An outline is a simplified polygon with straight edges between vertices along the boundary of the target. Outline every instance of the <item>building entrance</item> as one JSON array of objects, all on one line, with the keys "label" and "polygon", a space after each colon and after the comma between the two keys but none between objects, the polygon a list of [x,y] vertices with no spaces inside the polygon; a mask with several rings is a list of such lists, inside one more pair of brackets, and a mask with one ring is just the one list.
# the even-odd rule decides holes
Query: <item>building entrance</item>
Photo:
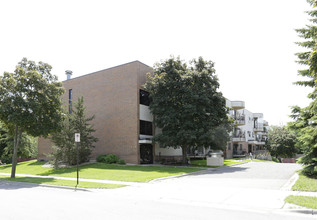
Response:
[{"label": "building entrance", "polygon": [[143,164],[153,164],[153,148],[152,144],[140,144],[140,163]]}]

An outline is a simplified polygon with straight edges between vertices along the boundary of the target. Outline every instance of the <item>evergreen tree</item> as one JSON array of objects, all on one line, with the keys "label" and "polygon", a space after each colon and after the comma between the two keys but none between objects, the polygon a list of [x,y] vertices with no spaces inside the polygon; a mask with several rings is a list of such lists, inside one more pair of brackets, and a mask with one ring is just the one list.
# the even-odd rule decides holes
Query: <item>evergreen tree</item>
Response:
[{"label": "evergreen tree", "polygon": [[[291,117],[296,121],[289,124],[290,128],[295,129],[297,132],[299,141],[303,144],[302,148],[305,152],[305,156],[301,158],[301,162],[306,165],[303,171],[304,174],[317,177],[317,86],[316,82],[317,78],[317,27],[313,25],[317,23],[317,10],[312,10],[307,13],[312,17],[310,20],[312,24],[302,29],[298,29],[299,36],[305,39],[306,41],[298,43],[299,45],[308,49],[308,51],[297,54],[299,60],[298,62],[308,67],[307,69],[298,71],[300,75],[305,77],[309,79],[306,81],[300,81],[296,83],[299,85],[310,86],[314,90],[307,96],[313,100],[308,107],[302,108],[296,106],[292,107],[292,113]],[[308,0],[308,3],[316,8],[316,1]]]},{"label": "evergreen tree", "polygon": [[[307,51],[298,53],[296,54],[298,58],[298,63],[303,65],[307,67],[306,69],[300,70],[298,71],[299,75],[309,78],[305,81],[300,81],[296,82],[296,84],[310,87],[315,88],[316,86],[315,77],[316,79],[315,73],[317,69],[317,62],[316,49],[317,43],[316,45],[317,35],[317,28],[315,25],[317,22],[317,10],[313,10],[305,12],[312,17],[311,18],[310,20],[312,24],[300,29],[296,29],[296,31],[301,38],[305,39],[305,41],[301,42],[297,42],[298,45],[306,49],[307,49]],[[311,0],[307,0],[307,2],[311,5],[315,4],[315,1]]]},{"label": "evergreen tree", "polygon": [[93,148],[94,148],[94,143],[99,140],[91,134],[96,131],[90,123],[96,116],[87,117],[85,111],[84,100],[81,96],[75,104],[75,109],[72,109],[71,114],[65,114],[65,118],[61,126],[61,131],[52,134],[51,139],[55,145],[53,147],[55,152],[52,154],[54,166],[57,167],[61,163],[68,165],[74,165],[77,163],[76,150],[76,144],[74,138],[74,133],[80,133],[79,154],[79,163],[83,163],[89,161],[90,156]]}]

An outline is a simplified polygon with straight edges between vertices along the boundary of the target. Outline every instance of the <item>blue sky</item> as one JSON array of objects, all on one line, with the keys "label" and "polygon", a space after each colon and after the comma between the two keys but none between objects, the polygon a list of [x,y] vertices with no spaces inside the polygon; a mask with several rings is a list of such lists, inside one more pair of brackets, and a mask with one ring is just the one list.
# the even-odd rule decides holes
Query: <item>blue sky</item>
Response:
[{"label": "blue sky", "polygon": [[65,70],[72,70],[75,77],[136,60],[151,66],[156,62],[169,58],[170,55],[179,56],[186,61],[201,56],[205,59],[215,61],[215,68],[221,84],[221,90],[226,98],[233,100],[243,100],[246,104],[246,108],[253,112],[262,112],[271,125],[285,124],[289,120],[290,106],[297,105],[304,106],[308,104],[307,94],[310,90],[291,84],[300,78],[296,71],[302,67],[295,63],[296,58],[295,53],[304,50],[293,43],[301,40],[294,30],[309,24],[308,17],[303,11],[311,9],[305,0],[268,0],[264,1],[256,0],[210,0],[180,1],[176,0],[144,1],[111,0],[107,1],[77,1],[69,0],[59,1],[11,0],[0,2],[0,75],[5,71],[13,71],[17,63],[24,57],[32,60],[47,62],[53,66],[53,72],[62,80],[66,79]]}]

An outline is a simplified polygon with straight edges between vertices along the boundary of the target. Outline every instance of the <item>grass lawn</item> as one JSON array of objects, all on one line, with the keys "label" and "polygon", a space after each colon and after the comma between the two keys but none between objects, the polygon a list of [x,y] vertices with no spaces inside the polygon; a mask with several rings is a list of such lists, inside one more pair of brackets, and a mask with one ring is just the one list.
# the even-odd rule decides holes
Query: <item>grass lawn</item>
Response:
[{"label": "grass lawn", "polygon": [[[292,185],[292,190],[297,191],[302,191],[317,192],[317,179],[312,178],[302,175],[304,174],[299,174],[299,178],[293,186]],[[292,196],[288,196],[285,200],[285,202],[294,204],[308,208],[310,208],[317,209],[317,197],[305,196],[296,196],[290,195]]]},{"label": "grass lawn", "polygon": [[[77,181],[67,180],[63,180],[51,178],[28,177],[20,177],[12,178],[5,176],[0,175],[0,180],[9,181],[24,182],[41,184],[54,185],[63,186],[76,187],[77,183]],[[112,189],[122,187],[127,185],[115,184],[99,183],[91,182],[87,182],[79,181],[79,183],[78,187],[83,188],[95,188]]]},{"label": "grass lawn", "polygon": [[317,192],[317,179],[307,177],[302,174],[299,174],[299,178],[294,185],[293,184],[292,190],[297,191],[304,191]]},{"label": "grass lawn", "polygon": [[[127,165],[119,165],[98,163],[91,164],[80,166],[79,173],[80,178],[93,179],[112,180],[134,182],[144,182],[159,178],[183,174],[189,173],[201,170],[196,168],[176,167],[145,166],[141,166],[135,165],[131,166]],[[55,169],[42,167],[45,162],[38,162],[35,160],[24,162],[17,164],[17,173],[22,174],[28,174],[46,176],[71,177],[76,178],[76,167]],[[11,165],[2,165],[0,168],[0,173],[11,173]]]},{"label": "grass lawn", "polygon": [[317,209],[317,197],[303,196],[297,196],[289,195],[285,200],[285,202],[295,204],[304,207],[308,208]]}]

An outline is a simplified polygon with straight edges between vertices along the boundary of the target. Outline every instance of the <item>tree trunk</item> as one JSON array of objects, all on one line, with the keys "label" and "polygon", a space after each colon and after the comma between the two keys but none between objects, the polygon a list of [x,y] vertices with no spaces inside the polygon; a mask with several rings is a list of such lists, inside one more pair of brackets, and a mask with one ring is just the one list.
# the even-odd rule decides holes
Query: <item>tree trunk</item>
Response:
[{"label": "tree trunk", "polygon": [[17,159],[18,145],[22,135],[22,129],[21,127],[19,131],[19,127],[16,125],[15,129],[14,140],[14,145],[12,159],[12,163],[11,178],[15,178],[16,168],[17,163]]},{"label": "tree trunk", "polygon": [[182,146],[182,155],[183,159],[182,157],[182,163],[184,164],[188,164],[187,157],[187,146]]}]

